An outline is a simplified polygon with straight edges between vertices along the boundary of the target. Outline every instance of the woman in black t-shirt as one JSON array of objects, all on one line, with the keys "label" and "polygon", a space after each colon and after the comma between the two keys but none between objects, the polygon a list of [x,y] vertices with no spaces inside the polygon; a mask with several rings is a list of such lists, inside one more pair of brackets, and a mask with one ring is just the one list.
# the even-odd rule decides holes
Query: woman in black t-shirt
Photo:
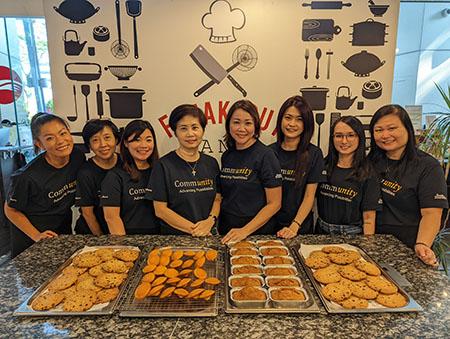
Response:
[{"label": "woman in black t-shirt", "polygon": [[179,144],[178,148],[161,158],[154,167],[149,185],[152,190],[153,201],[156,215],[161,220],[161,234],[190,234],[194,236],[206,236],[216,232],[214,228],[220,209],[220,195],[217,191],[217,178],[219,171],[219,167],[215,159],[199,151],[207,122],[206,118],[202,110],[193,105],[184,104],[177,107],[170,114],[169,123],[170,127],[174,132]]},{"label": "woman in black t-shirt", "polygon": [[109,233],[107,224],[104,217],[103,210],[100,206],[101,184],[108,171],[121,163],[118,155],[115,151],[119,138],[119,131],[116,125],[112,122],[108,120],[92,119],[87,122],[83,128],[82,135],[85,145],[95,154],[82,167],[78,173],[77,180],[76,205],[80,207],[80,216],[77,221],[75,228],[76,234],[89,234],[100,235]]},{"label": "woman in black t-shirt", "polygon": [[260,119],[255,105],[247,100],[240,100],[232,105],[227,115],[226,122],[226,134],[225,139],[228,149],[222,156],[222,168],[220,174],[220,183],[222,198],[221,211],[219,223],[219,233],[225,235],[221,242],[225,243],[239,241],[252,234],[274,234],[276,222],[274,216],[281,206],[282,189],[281,172],[280,164],[273,151],[258,140],[260,132]]},{"label": "woman in black t-shirt", "polygon": [[38,113],[31,119],[31,130],[36,154],[40,150],[45,151],[38,155],[29,163],[14,173],[11,178],[11,185],[6,203],[4,207],[6,217],[15,225],[11,230],[11,238],[12,256],[15,256],[39,240],[54,237],[60,234],[71,234],[72,214],[71,207],[74,202],[76,187],[76,177],[79,169],[86,159],[81,151],[74,150],[74,143],[67,124],[62,118],[49,113]]},{"label": "woman in black t-shirt", "polygon": [[152,192],[148,187],[148,183],[152,169],[158,158],[158,153],[154,130],[149,121],[139,120],[133,120],[124,129],[120,144],[120,153],[122,161],[122,166],[111,169],[107,174],[101,185],[101,204],[110,233],[115,235],[136,234],[160,234],[159,227],[155,217],[153,206],[146,198]]},{"label": "woman in black t-shirt", "polygon": [[318,183],[325,181],[326,177],[322,173],[324,168],[323,163],[323,156],[321,150],[310,142],[314,132],[314,119],[312,110],[306,101],[300,96],[294,96],[285,100],[280,109],[277,120],[277,142],[270,146],[277,156],[280,162],[283,179],[282,206],[276,217],[280,230],[276,233],[281,238],[293,238],[297,233],[304,234],[313,233],[313,217],[311,211],[313,207],[315,195]]},{"label": "woman in black t-shirt", "polygon": [[317,233],[334,234],[361,234],[370,235],[374,234],[375,226],[376,211],[381,210],[381,196],[379,184],[366,158],[365,149],[365,136],[363,127],[360,121],[352,116],[343,116],[332,125],[330,132],[328,155],[325,160],[327,175],[327,181],[319,185],[317,200],[318,213],[317,228]]},{"label": "woman in black t-shirt", "polygon": [[377,217],[377,233],[386,233],[394,235],[407,245],[414,248],[416,255],[425,263],[431,265],[437,264],[435,255],[431,248],[434,239],[440,228],[442,211],[448,207],[447,190],[443,171],[436,159],[416,148],[413,125],[406,111],[400,105],[387,105],[380,108],[374,115],[370,123],[371,141],[371,150],[369,157],[380,177],[383,200],[383,210]]}]

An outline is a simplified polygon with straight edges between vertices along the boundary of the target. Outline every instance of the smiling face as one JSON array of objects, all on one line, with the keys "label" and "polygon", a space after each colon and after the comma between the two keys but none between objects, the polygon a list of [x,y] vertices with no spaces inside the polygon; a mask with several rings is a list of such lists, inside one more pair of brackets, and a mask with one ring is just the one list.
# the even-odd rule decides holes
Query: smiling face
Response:
[{"label": "smiling face", "polygon": [[145,129],[143,133],[139,137],[135,138],[135,134],[131,135],[125,143],[125,147],[127,147],[133,159],[138,163],[146,162],[151,155],[153,151],[154,147],[154,139],[152,134],[149,129]]},{"label": "smiling face", "polygon": [[296,107],[292,106],[285,111],[281,123],[281,130],[286,140],[287,139],[299,139],[304,130],[304,125],[302,116],[299,110]]},{"label": "smiling face", "polygon": [[359,143],[359,138],[357,134],[350,126],[343,122],[338,122],[335,127],[333,135],[333,143],[335,148],[340,155],[348,155],[353,154],[357,150]]},{"label": "smiling face", "polygon": [[35,143],[39,148],[46,151],[48,156],[58,158],[64,158],[69,157],[73,149],[73,139],[69,131],[66,126],[59,121],[55,120],[46,123],[41,127],[39,135]]},{"label": "smiling face", "polygon": [[230,121],[230,135],[234,140],[236,145],[236,149],[244,149],[249,147],[256,141],[255,134],[255,125],[252,116],[246,111],[238,107],[232,114]]},{"label": "smiling face", "polygon": [[101,130],[92,136],[89,140],[89,144],[91,149],[94,153],[96,157],[106,161],[111,159],[114,156],[116,147],[116,139],[113,132],[111,128],[106,126]]},{"label": "smiling face", "polygon": [[374,126],[373,133],[374,140],[378,147],[387,152],[387,155],[393,158],[398,158],[402,155],[408,141],[408,133],[405,127],[398,116],[394,114],[390,114],[385,116],[384,116],[377,121]]},{"label": "smiling face", "polygon": [[186,115],[181,119],[177,122],[175,134],[178,140],[181,149],[188,151],[196,151],[203,139],[204,131],[202,127],[198,118],[191,115]]}]

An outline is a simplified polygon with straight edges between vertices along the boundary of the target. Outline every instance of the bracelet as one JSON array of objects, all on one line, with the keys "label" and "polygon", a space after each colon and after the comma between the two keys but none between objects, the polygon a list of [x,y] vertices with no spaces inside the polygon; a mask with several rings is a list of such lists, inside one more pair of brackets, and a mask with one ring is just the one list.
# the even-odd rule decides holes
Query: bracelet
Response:
[{"label": "bracelet", "polygon": [[212,217],[214,222],[215,224],[217,220],[217,216],[216,216],[212,214],[210,214],[209,217]]},{"label": "bracelet", "polygon": [[297,224],[299,227],[300,229],[301,225],[298,221],[294,219],[292,222]]},{"label": "bracelet", "polygon": [[418,245],[422,245],[428,248],[430,248],[428,245],[422,242],[416,242],[414,246]]}]

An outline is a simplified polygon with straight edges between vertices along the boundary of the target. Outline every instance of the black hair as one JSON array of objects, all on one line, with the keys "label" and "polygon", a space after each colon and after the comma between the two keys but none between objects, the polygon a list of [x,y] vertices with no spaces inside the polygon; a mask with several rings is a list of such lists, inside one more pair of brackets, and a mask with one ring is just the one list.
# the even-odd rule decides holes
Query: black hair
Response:
[{"label": "black hair", "polygon": [[195,105],[189,104],[184,104],[178,106],[172,110],[170,114],[169,121],[169,125],[172,130],[176,133],[177,124],[180,120],[186,116],[192,116],[198,119],[201,126],[204,131],[207,124],[207,120],[205,115],[203,111]]},{"label": "black hair", "polygon": [[280,148],[285,136],[282,131],[282,122],[285,112],[291,107],[295,107],[299,112],[303,121],[303,131],[300,137],[300,141],[297,147],[296,163],[295,168],[295,185],[298,187],[303,180],[305,172],[309,165],[309,160],[310,160],[308,148],[312,137],[314,133],[314,116],[309,104],[307,102],[302,96],[296,95],[287,99],[280,108],[278,115],[276,124],[277,138],[277,142]]},{"label": "black hair", "polygon": [[333,171],[337,166],[339,158],[339,154],[334,145],[334,132],[335,128],[338,123],[344,123],[350,127],[357,135],[359,139],[358,146],[354,153],[352,164],[352,171],[349,176],[349,178],[359,182],[364,181],[373,172],[366,156],[365,145],[365,134],[363,126],[360,120],[353,116],[343,116],[335,121],[331,127],[330,132],[328,154],[325,160],[328,178],[330,178]]},{"label": "black hair", "polygon": [[372,163],[376,163],[383,159],[387,159],[386,152],[375,143],[374,132],[375,124],[383,117],[391,114],[398,116],[406,130],[408,135],[408,140],[404,151],[399,162],[395,162],[392,169],[393,175],[401,175],[406,169],[406,165],[408,161],[412,161],[416,159],[418,154],[416,146],[416,141],[414,133],[414,128],[407,112],[402,106],[393,104],[383,106],[376,111],[371,120],[369,128],[370,128],[371,139],[370,144],[370,151],[368,156]]},{"label": "black hair", "polygon": [[226,133],[224,138],[227,148],[235,148],[235,141],[232,137],[230,131],[230,124],[233,113],[238,109],[241,109],[245,111],[250,114],[254,124],[255,132],[254,136],[257,140],[260,135],[261,124],[259,115],[255,104],[248,100],[239,100],[232,105],[229,110],[226,118],[225,125]]},{"label": "black hair", "polygon": [[40,135],[42,126],[50,122],[55,121],[59,122],[67,128],[67,130],[70,130],[68,123],[65,120],[58,116],[50,113],[38,112],[32,118],[30,124],[31,131],[32,137],[34,144],[34,150],[35,154],[39,154],[40,148],[35,144]]},{"label": "black hair", "polygon": [[[158,155],[156,136],[153,128],[150,122],[144,120],[136,119],[127,124],[123,131],[122,136],[120,143],[120,151],[121,159],[123,163],[123,169],[130,174],[132,180],[136,182],[140,179],[140,174],[135,162],[128,149],[125,145],[125,143],[129,143],[138,139],[143,132],[148,128],[152,134],[154,145],[153,151],[151,155],[147,160],[151,168],[159,158],[159,153]],[[133,140],[127,140],[132,136],[133,136]]]},{"label": "black hair", "polygon": [[101,131],[106,127],[108,127],[111,129],[116,140],[116,144],[118,144],[120,139],[120,135],[118,127],[110,120],[102,119],[92,119],[87,121],[85,125],[82,130],[82,134],[83,140],[85,144],[88,149],[90,148],[90,140],[92,136]]}]

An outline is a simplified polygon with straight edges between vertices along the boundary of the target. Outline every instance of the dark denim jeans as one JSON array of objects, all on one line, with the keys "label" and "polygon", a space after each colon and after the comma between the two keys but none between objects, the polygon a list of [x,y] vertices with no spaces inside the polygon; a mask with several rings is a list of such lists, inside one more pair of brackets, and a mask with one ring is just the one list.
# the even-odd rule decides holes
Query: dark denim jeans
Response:
[{"label": "dark denim jeans", "polygon": [[351,235],[362,234],[363,232],[362,225],[343,225],[331,224],[326,222],[319,218],[317,220],[317,227],[319,228],[318,232],[323,234],[338,235]]}]

